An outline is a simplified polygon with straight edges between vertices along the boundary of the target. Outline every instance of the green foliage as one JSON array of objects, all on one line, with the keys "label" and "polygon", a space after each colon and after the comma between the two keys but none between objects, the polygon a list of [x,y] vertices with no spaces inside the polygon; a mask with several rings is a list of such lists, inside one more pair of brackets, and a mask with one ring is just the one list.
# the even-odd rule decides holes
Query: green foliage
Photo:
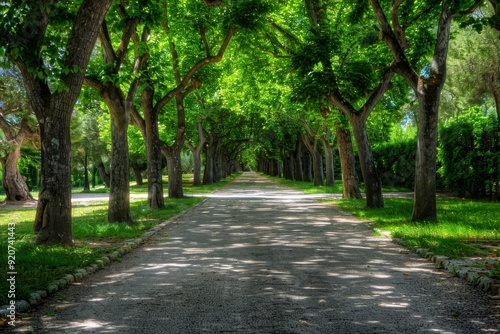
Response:
[{"label": "green foliage", "polygon": [[414,139],[408,139],[400,141],[395,141],[382,144],[373,148],[373,153],[378,172],[384,186],[394,186],[412,189],[414,184],[415,168],[416,138]]},{"label": "green foliage", "polygon": [[261,0],[240,0],[238,1],[228,1],[228,8],[226,8],[226,26],[235,25],[244,30],[254,30],[264,21],[264,17],[271,9],[269,2]]},{"label": "green foliage", "polygon": [[439,170],[445,184],[450,190],[455,191],[461,196],[470,196],[477,198],[492,196],[499,191],[498,187],[500,159],[500,139],[498,129],[498,121],[494,115],[483,116],[479,107],[475,107],[461,113],[458,117],[448,120],[441,129],[439,133],[440,139],[439,157],[443,165]]}]

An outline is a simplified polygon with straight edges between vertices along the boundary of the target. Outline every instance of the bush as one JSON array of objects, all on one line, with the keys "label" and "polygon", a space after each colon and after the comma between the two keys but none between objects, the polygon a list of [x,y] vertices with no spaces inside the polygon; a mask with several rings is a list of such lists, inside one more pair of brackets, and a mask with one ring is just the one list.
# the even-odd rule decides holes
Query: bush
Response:
[{"label": "bush", "polygon": [[402,141],[386,143],[378,146],[373,149],[373,154],[375,161],[383,186],[402,187],[412,189],[414,184],[416,144],[416,138],[414,139],[406,139]]},{"label": "bush", "polygon": [[438,172],[442,177],[445,184],[450,190],[457,192],[459,196],[464,197],[469,196],[475,198],[481,198],[498,196],[498,189],[500,158],[499,142],[498,121],[495,115],[483,116],[480,107],[475,107],[461,113],[458,117],[451,119],[441,127],[439,132],[440,144],[438,155],[442,165]]}]

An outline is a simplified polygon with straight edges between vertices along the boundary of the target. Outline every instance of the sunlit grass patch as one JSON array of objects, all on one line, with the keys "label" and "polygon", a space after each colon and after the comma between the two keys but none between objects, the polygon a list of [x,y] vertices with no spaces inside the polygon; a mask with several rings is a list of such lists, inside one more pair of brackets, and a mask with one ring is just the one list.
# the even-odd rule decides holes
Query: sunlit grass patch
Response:
[{"label": "sunlit grass patch", "polygon": [[413,199],[391,198],[385,198],[385,209],[370,209],[366,208],[364,200],[342,200],[336,201],[342,210],[351,212],[357,217],[374,222],[374,228],[389,231],[393,237],[402,238],[408,246],[426,248],[435,253],[455,258],[467,256],[500,256],[500,249],[493,247],[484,247],[485,242],[500,241],[500,210],[498,210],[498,203],[494,203],[448,199],[438,199],[437,205],[438,213],[438,222],[411,222]]}]

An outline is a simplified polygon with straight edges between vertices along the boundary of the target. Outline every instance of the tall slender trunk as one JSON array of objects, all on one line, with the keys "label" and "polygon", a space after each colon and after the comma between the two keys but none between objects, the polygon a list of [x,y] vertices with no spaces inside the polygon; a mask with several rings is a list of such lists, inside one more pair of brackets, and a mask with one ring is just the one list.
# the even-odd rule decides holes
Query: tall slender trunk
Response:
[{"label": "tall slender trunk", "polygon": [[169,147],[166,155],[167,159],[168,179],[168,196],[171,198],[180,198],[184,197],[183,191],[182,180],[181,150],[182,146]]},{"label": "tall slender trunk", "polygon": [[417,150],[415,168],[414,205],[413,209],[412,220],[417,221],[433,221],[437,219],[436,188],[436,153],[438,133],[437,132],[438,119],[439,99],[440,89],[434,88],[427,84],[427,88],[419,93],[419,113],[418,117]]},{"label": "tall slender trunk", "polygon": [[350,121],[356,141],[361,169],[365,186],[367,205],[370,208],[384,208],[384,202],[382,192],[382,187],[381,180],[376,169],[366,130],[366,123],[363,118],[359,118],[355,115],[352,115]]},{"label": "tall slender trunk", "polygon": [[325,171],[326,177],[325,182],[326,186],[334,186],[335,184],[334,167],[334,157],[332,148],[330,144],[326,138],[322,137],[320,139],[322,143],[324,148],[325,158]]},{"label": "tall slender trunk", "polygon": [[312,142],[308,139],[306,134],[302,134],[303,142],[312,157],[313,167],[314,186],[324,185],[324,181],[323,164],[322,154],[318,146],[318,139],[316,138],[313,139]]},{"label": "tall slender trunk", "polygon": [[201,122],[198,122],[198,142],[196,147],[190,143],[188,143],[188,147],[189,147],[192,153],[193,157],[193,186],[201,186],[201,169],[202,165],[201,156],[201,152],[205,143],[206,139],[204,135],[204,131]]},{"label": "tall slender trunk", "polygon": [[89,191],[90,189],[89,178],[88,159],[88,154],[87,150],[85,150],[84,157],[84,191]]},{"label": "tall slender trunk", "polygon": [[204,171],[203,184],[205,185],[212,184],[214,181],[214,147],[215,145],[214,140],[212,135],[209,135],[209,138],[207,146],[205,151],[206,155],[205,156],[205,167]]},{"label": "tall slender trunk", "polygon": [[132,219],[130,209],[130,171],[128,151],[128,112],[124,108],[121,113],[112,113],[111,122],[111,129],[112,143],[110,165],[110,188],[108,212],[108,222],[113,222],[132,223]]},{"label": "tall slender trunk", "polygon": [[162,164],[161,145],[158,127],[158,115],[152,107],[153,95],[153,91],[149,89],[145,89],[142,94],[142,105],[145,123],[145,136],[147,161],[148,181],[148,207],[155,209],[165,208],[162,174]]},{"label": "tall slender trunk", "polygon": [[310,155],[309,150],[306,149],[303,153],[302,158],[303,156],[304,176],[303,181],[310,182],[314,181],[313,180],[313,167],[311,153]]},{"label": "tall slender trunk", "polygon": [[177,112],[177,134],[174,143],[165,150],[167,158],[168,178],[168,196],[171,198],[184,198],[182,182],[182,174],[181,151],[185,141],[185,121],[184,98],[183,93],[180,93],[175,96]]},{"label": "tall slender trunk", "polygon": [[294,154],[294,164],[295,162],[294,169],[294,179],[298,181],[303,181],[304,179],[303,161],[302,156],[302,143],[299,135],[296,142],[296,146]]},{"label": "tall slender trunk", "polygon": [[109,188],[110,186],[110,175],[107,171],[103,162],[101,161],[98,167],[99,174],[105,186],[105,187]]},{"label": "tall slender trunk", "polygon": [[349,130],[342,128],[340,124],[336,126],[336,135],[342,173],[343,197],[347,199],[354,198],[360,199],[362,196],[359,187],[359,180],[356,172],[354,152],[352,146],[351,135]]}]

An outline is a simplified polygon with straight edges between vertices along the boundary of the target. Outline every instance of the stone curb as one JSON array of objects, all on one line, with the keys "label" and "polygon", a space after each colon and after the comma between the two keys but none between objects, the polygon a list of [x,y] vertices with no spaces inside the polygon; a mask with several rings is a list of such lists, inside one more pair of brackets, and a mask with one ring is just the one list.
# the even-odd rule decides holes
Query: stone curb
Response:
[{"label": "stone curb", "polygon": [[422,257],[431,260],[439,269],[444,269],[454,276],[459,277],[465,280],[470,284],[483,291],[492,294],[490,295],[500,296],[500,280],[497,280],[490,278],[491,272],[487,270],[483,269],[485,264],[493,263],[499,261],[491,260],[486,260],[478,258],[452,259],[446,256],[437,255],[424,248],[414,248],[406,246],[403,240],[399,238],[392,238],[393,242],[410,250],[416,253]]},{"label": "stone curb", "polygon": [[66,274],[63,278],[56,280],[49,284],[47,290],[39,290],[31,293],[28,300],[23,300],[15,301],[15,309],[8,305],[0,306],[0,319],[8,319],[8,316],[12,314],[23,313],[42,302],[46,298],[50,295],[60,290],[73,283],[82,281],[85,278],[108,265],[122,256],[137,248],[159,232],[161,230],[186,213],[204,203],[209,198],[206,198],[198,204],[183,211],[167,220],[160,223],[144,233],[142,236],[124,241],[120,247],[111,253],[104,256],[97,260],[92,264],[84,268],[77,269],[72,273]]}]

